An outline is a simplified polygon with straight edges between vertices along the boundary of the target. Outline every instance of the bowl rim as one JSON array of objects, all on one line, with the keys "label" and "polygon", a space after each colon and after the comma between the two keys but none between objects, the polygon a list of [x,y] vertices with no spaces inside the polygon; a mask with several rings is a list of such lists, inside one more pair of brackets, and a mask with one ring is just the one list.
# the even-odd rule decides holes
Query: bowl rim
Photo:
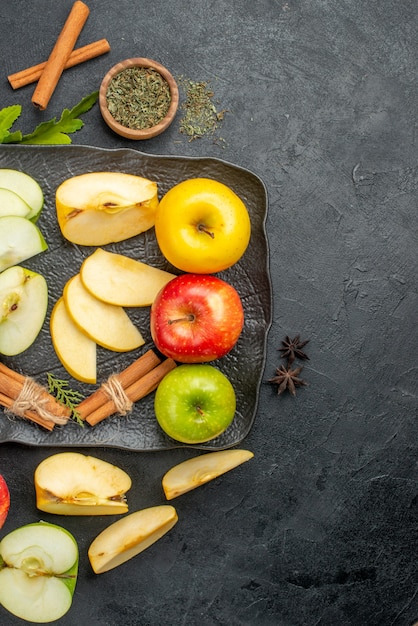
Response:
[{"label": "bowl rim", "polygon": [[[163,132],[172,122],[177,112],[179,101],[179,91],[178,86],[174,78],[168,69],[160,63],[152,59],[144,57],[132,57],[116,64],[108,70],[101,83],[99,90],[99,105],[102,116],[107,125],[115,132],[125,138],[139,140],[148,139],[156,136]],[[116,121],[109,111],[106,96],[108,86],[112,78],[124,70],[133,67],[143,67],[153,69],[163,76],[169,86],[171,97],[171,102],[166,116],[157,124],[151,127],[143,129],[132,129],[123,125]]]}]

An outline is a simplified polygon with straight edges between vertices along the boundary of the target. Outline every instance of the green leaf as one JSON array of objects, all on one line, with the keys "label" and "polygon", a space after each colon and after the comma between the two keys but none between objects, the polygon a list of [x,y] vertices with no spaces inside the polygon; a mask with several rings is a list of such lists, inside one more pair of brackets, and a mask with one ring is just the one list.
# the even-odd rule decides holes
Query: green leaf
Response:
[{"label": "green leaf", "polygon": [[71,109],[64,109],[58,122],[55,118],[48,121],[40,123],[31,133],[23,135],[19,130],[13,133],[7,131],[20,115],[21,109],[21,105],[16,105],[0,110],[0,143],[18,143],[27,145],[34,144],[71,144],[72,141],[68,134],[76,132],[84,126],[84,122],[77,117],[90,110],[96,102],[98,98],[99,92],[95,91],[84,98]]},{"label": "green leaf", "polygon": [[12,135],[9,131],[10,129],[21,114],[22,105],[11,105],[0,110],[0,143],[3,143],[5,139],[9,139]]}]

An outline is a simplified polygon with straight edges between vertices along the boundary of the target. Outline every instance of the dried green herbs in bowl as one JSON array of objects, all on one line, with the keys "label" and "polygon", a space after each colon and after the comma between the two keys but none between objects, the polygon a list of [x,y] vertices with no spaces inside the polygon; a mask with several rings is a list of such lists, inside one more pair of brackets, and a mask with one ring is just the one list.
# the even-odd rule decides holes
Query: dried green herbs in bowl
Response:
[{"label": "dried green herbs in bowl", "polygon": [[112,67],[103,79],[99,92],[99,105],[104,120],[113,131],[126,138],[137,140],[148,139],[161,133],[171,124],[177,111],[179,100],[179,93],[177,83],[169,71],[158,62],[145,58],[132,58],[121,62]]}]

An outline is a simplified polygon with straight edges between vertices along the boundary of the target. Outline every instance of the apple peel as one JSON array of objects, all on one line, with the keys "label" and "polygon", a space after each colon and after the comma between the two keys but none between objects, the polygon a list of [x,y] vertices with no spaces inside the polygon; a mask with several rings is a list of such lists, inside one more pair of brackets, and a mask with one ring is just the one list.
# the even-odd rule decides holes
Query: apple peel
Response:
[{"label": "apple peel", "polygon": [[251,451],[242,449],[234,449],[214,452],[205,454],[185,461],[171,468],[164,476],[162,480],[163,490],[168,501],[202,485],[231,470],[254,457],[254,455]]},{"label": "apple peel", "polygon": [[3,476],[0,473],[0,528],[3,526],[7,517],[10,506],[10,494],[7,483]]},{"label": "apple peel", "polygon": [[170,505],[160,505],[137,511],[126,516],[109,526],[96,537],[91,544],[88,551],[88,556],[93,570],[97,575],[110,570],[124,563],[140,553],[164,536],[179,521],[175,508]]}]

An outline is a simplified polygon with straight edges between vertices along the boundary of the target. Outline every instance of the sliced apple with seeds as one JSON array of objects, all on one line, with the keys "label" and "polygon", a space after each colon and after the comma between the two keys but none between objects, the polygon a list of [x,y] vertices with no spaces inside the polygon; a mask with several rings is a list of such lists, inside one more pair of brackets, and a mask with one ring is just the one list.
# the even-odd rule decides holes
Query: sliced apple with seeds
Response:
[{"label": "sliced apple with seeds", "polygon": [[34,178],[27,174],[18,170],[10,169],[0,169],[0,188],[9,190],[20,196],[25,203],[30,207],[30,211],[26,218],[36,222],[43,207],[44,201],[43,191],[39,184]]},{"label": "sliced apple with seeds", "polygon": [[157,541],[169,531],[179,521],[175,508],[169,505],[160,505],[137,511],[126,516],[109,526],[96,537],[89,547],[88,555],[93,571],[98,575],[114,568],[134,557]]},{"label": "sliced apple with seeds", "polygon": [[65,528],[44,522],[38,522],[15,529],[0,541],[0,604],[13,615],[33,623],[48,623],[59,619],[70,610],[77,579],[79,555],[77,544],[73,536]]},{"label": "sliced apple with seeds", "polygon": [[63,296],[66,308],[74,323],[94,341],[101,346],[110,350],[120,352],[130,351],[137,348],[145,343],[142,335],[130,319],[125,310],[121,307],[106,303],[94,297],[84,287],[79,274],[70,279],[64,287]]},{"label": "sliced apple with seeds", "polygon": [[117,515],[126,513],[128,509],[126,494],[131,487],[131,480],[128,474],[120,468],[100,459],[75,452],[64,452],[47,457],[37,467],[34,474],[34,479],[37,508],[42,511],[55,514],[84,516],[89,515]]},{"label": "sliced apple with seeds", "polygon": [[7,269],[0,274],[0,353],[9,356],[13,356],[21,353],[31,346],[39,334],[43,325],[46,316],[48,303],[48,288],[45,278],[40,274],[19,266],[14,266]]},{"label": "sliced apple with seeds", "polygon": [[48,246],[39,228],[25,217],[11,215],[0,217],[0,271],[22,262],[46,250]]},{"label": "sliced apple with seeds", "polygon": [[55,304],[51,313],[50,324],[50,332],[53,346],[58,357],[64,367],[71,376],[77,380],[91,384],[97,383],[97,362],[96,358],[97,348],[97,344],[75,325],[72,319],[68,313],[63,298],[60,298]]},{"label": "sliced apple with seeds", "polygon": [[233,449],[209,453],[190,459],[179,464],[170,469],[164,476],[162,480],[162,484],[165,495],[168,500],[172,499],[200,486],[233,469],[243,463],[251,459],[254,455],[251,451],[240,449]]},{"label": "sliced apple with seeds", "polygon": [[31,213],[31,209],[27,203],[17,194],[15,192],[8,189],[0,188],[0,217],[12,215],[22,217],[27,217]]},{"label": "sliced apple with seeds", "polygon": [[95,252],[85,259],[81,266],[80,275],[83,284],[90,293],[99,299],[112,304],[129,307],[139,307],[151,305],[160,289],[176,276],[175,275],[123,255],[111,252],[98,248]]},{"label": "sliced apple with seeds", "polygon": [[58,222],[63,236],[68,240],[79,245],[92,246],[100,246],[130,238],[154,226],[156,212],[158,205],[158,190],[155,182],[139,176],[118,172],[92,172],[68,178],[56,189],[56,208]]}]

